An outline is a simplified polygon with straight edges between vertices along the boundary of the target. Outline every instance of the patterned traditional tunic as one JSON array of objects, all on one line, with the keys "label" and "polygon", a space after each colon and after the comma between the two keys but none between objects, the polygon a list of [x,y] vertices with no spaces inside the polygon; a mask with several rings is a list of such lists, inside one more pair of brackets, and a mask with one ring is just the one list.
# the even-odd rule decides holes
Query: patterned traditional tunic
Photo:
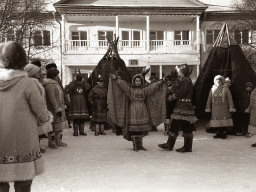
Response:
[{"label": "patterned traditional tunic", "polygon": [[99,123],[103,123],[107,121],[107,90],[104,86],[96,85],[90,92],[88,96],[89,100],[89,101],[93,103],[93,110],[92,117],[92,121]]},{"label": "patterned traditional tunic", "polygon": [[210,127],[226,127],[233,126],[233,121],[230,112],[235,112],[234,106],[231,93],[228,87],[226,86],[218,86],[214,85],[210,91],[208,98],[206,109],[206,112],[212,112],[212,115],[210,123]]},{"label": "patterned traditional tunic", "polygon": [[173,96],[175,98],[177,98],[177,102],[172,115],[171,116],[172,119],[189,121],[191,123],[189,124],[194,124],[196,120],[196,119],[192,103],[191,104],[191,100],[193,93],[193,85],[191,79],[188,77],[186,77],[182,79],[179,89],[177,91]]},{"label": "patterned traditional tunic", "polygon": [[248,128],[248,132],[254,134],[256,134],[256,88],[255,88],[252,93],[250,99],[250,104],[247,110],[247,112],[250,112],[250,123]]},{"label": "patterned traditional tunic", "polygon": [[87,83],[83,83],[79,81],[74,81],[67,85],[65,89],[70,95],[71,99],[71,106],[69,114],[73,119],[90,119],[88,109],[85,96],[87,90],[88,91],[90,89],[90,85]]},{"label": "patterned traditional tunic", "polygon": [[146,96],[153,94],[157,89],[158,85],[162,84],[162,81],[156,82],[149,85],[143,88],[130,86],[123,80],[118,79],[117,82],[118,83],[120,88],[124,90],[126,95],[127,95],[131,102],[129,109],[128,126],[128,130],[138,132],[149,131],[150,127],[149,115],[147,109],[145,102]]}]

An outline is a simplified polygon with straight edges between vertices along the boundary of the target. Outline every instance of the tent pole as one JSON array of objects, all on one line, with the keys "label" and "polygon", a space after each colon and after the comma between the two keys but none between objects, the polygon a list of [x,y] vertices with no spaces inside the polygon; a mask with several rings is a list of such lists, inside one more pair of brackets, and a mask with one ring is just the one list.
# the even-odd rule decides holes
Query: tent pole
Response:
[{"label": "tent pole", "polygon": [[213,46],[214,48],[217,44],[218,45],[220,37],[223,32],[224,25],[223,25],[217,37]]},{"label": "tent pole", "polygon": [[229,29],[227,24],[226,22],[226,27],[228,40],[229,46],[231,43],[230,42],[230,38]]},{"label": "tent pole", "polygon": [[221,34],[219,46],[221,45],[223,38],[226,32],[226,25],[224,23],[223,33]]}]

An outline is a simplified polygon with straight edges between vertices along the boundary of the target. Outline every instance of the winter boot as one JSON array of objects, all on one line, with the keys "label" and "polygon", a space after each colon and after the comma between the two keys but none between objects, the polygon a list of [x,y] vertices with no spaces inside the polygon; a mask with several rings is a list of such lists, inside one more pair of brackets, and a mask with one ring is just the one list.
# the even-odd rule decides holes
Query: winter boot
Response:
[{"label": "winter boot", "polygon": [[57,149],[57,147],[55,141],[55,133],[54,132],[50,132],[49,134],[48,132],[48,147],[53,149]]},{"label": "winter boot", "polygon": [[156,126],[152,126],[151,131],[154,132],[158,132],[158,130]]},{"label": "winter boot", "polygon": [[221,133],[221,139],[227,139],[227,130],[228,129],[224,128]]},{"label": "winter boot", "polygon": [[164,126],[165,130],[164,135],[167,136],[169,131],[169,124],[168,123],[164,123]]},{"label": "winter boot", "polygon": [[192,133],[185,133],[183,134],[184,140],[184,146],[182,148],[175,150],[178,152],[184,153],[185,152],[192,152],[193,135]]},{"label": "winter boot", "polygon": [[0,192],[9,192],[9,190],[10,186],[8,182],[0,182]]},{"label": "winter boot", "polygon": [[178,135],[177,135],[174,133],[169,132],[169,134],[168,138],[167,143],[157,145],[161,148],[164,149],[166,149],[172,151],[176,141]]},{"label": "winter boot", "polygon": [[251,145],[253,146],[251,147],[256,147],[256,143],[255,143]]},{"label": "winter boot", "polygon": [[56,145],[59,147],[67,147],[67,144],[62,142],[62,131],[58,131],[55,133],[56,139],[55,137]]},{"label": "winter boot", "polygon": [[79,124],[78,126],[77,120],[74,120],[73,125],[73,132],[74,130],[73,136],[78,136],[78,130]]},{"label": "winter boot", "polygon": [[223,137],[222,136],[222,135],[221,131],[217,131],[217,134],[214,136],[212,137],[215,139]]},{"label": "winter boot", "polygon": [[96,124],[95,127],[95,136],[97,136],[101,133],[99,133],[100,127],[99,129],[99,124]]},{"label": "winter boot", "polygon": [[100,135],[106,135],[105,131],[104,130],[105,127],[104,124],[101,124],[99,125]]},{"label": "winter boot", "polygon": [[31,190],[32,180],[27,180],[29,181],[15,181],[14,184],[15,192],[30,192]]},{"label": "winter boot", "polygon": [[137,152],[138,152],[139,148],[138,147],[138,136],[136,135],[132,135],[134,136],[131,136],[133,144],[133,150]]},{"label": "winter boot", "polygon": [[79,123],[79,131],[80,135],[87,136],[87,135],[84,131],[84,122],[83,121]]},{"label": "winter boot", "polygon": [[143,136],[138,136],[138,150],[142,150],[147,151],[143,146]]}]

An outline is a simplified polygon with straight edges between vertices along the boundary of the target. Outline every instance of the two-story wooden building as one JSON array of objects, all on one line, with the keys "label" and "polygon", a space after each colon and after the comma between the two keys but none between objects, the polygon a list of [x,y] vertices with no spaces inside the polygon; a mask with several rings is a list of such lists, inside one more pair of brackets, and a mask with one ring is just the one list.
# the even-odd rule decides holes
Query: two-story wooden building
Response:
[{"label": "two-story wooden building", "polygon": [[151,73],[160,78],[165,74],[169,73],[177,65],[187,63],[193,70],[192,76],[194,80],[199,72],[200,60],[200,44],[201,40],[200,21],[200,17],[207,8],[206,5],[196,0],[133,0],[119,1],[121,0],[63,0],[54,4],[55,8],[61,16],[62,20],[62,31],[63,53],[62,58],[64,85],[71,80],[76,68],[80,68],[83,73],[90,74],[107,50],[107,35],[114,39],[114,36],[120,37],[118,46],[120,55],[125,62],[129,70],[139,72],[144,68],[151,68]]}]

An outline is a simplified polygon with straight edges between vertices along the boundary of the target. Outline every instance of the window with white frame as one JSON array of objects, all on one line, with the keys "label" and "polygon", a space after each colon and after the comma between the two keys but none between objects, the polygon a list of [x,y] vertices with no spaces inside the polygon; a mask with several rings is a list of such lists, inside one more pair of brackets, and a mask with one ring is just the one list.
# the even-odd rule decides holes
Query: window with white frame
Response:
[{"label": "window with white frame", "polygon": [[50,46],[51,42],[50,35],[50,31],[45,30],[41,31],[42,30],[38,30],[34,32],[34,38],[33,36],[34,42],[34,46]]},{"label": "window with white frame", "polygon": [[72,45],[75,46],[87,46],[88,43],[87,42],[88,38],[87,31],[72,31],[71,34]]},{"label": "window with white frame", "polygon": [[190,32],[188,31],[174,31],[174,45],[190,45]]},{"label": "window with white frame", "polygon": [[234,37],[237,43],[240,44],[248,44],[249,42],[249,30],[235,30],[234,33]]},{"label": "window with white frame", "polygon": [[208,30],[207,28],[206,33],[206,43],[207,45],[211,44],[215,44],[214,43],[216,40],[219,34],[220,30],[215,29],[217,30]]},{"label": "window with white frame", "polygon": [[133,30],[132,33],[133,47],[140,47],[141,45],[141,31]]},{"label": "window with white frame", "polygon": [[102,46],[108,46],[107,41],[107,37],[110,37],[108,38],[113,39],[114,37],[114,31],[98,31],[98,39],[100,48]]},{"label": "window with white frame", "polygon": [[162,46],[163,45],[164,35],[164,31],[150,31],[150,45],[151,47],[155,47]]},{"label": "window with white frame", "polygon": [[129,42],[130,44],[129,40],[130,42],[130,35],[129,31],[124,31],[126,30],[122,31],[121,35],[122,33],[122,47],[129,47],[130,46]]}]

